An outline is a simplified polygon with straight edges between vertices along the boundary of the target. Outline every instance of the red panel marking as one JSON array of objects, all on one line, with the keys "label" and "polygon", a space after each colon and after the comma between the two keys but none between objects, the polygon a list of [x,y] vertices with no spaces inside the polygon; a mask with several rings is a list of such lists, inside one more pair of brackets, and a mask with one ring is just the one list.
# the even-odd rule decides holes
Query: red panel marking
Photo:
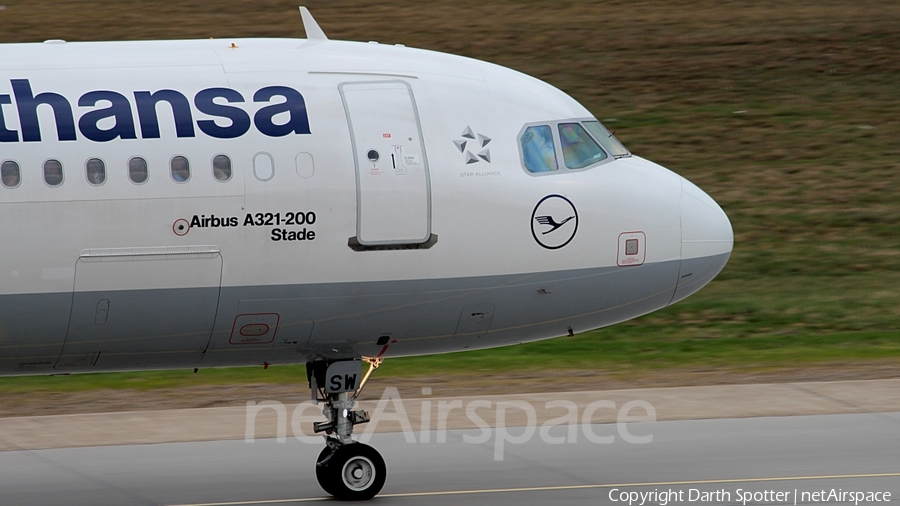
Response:
[{"label": "red panel marking", "polygon": [[173,232],[178,236],[184,236],[189,232],[190,228],[190,224],[187,220],[183,219],[179,219],[174,222],[173,227]]},{"label": "red panel marking", "polygon": [[261,336],[266,334],[269,330],[269,326],[262,323],[256,324],[248,324],[243,326],[240,330],[240,334],[243,336]]},{"label": "red panel marking", "polygon": [[[646,255],[646,234],[642,231],[632,231],[619,234],[619,240],[617,256],[617,265],[621,267],[638,266],[644,263]],[[638,239],[638,253],[631,255],[627,255],[625,249],[629,240],[634,240]],[[623,244],[622,237],[632,235],[641,237],[627,238]],[[643,246],[640,242],[644,242]]]},{"label": "red panel marking", "polygon": [[[278,324],[280,317],[277,313],[260,313],[256,314],[242,314],[237,316],[234,321],[232,329],[232,333],[229,340],[229,344],[236,345],[253,345],[268,344],[273,343],[276,337]],[[265,326],[267,331],[261,334],[249,333],[245,333],[242,331],[248,327],[254,327],[257,326]],[[258,317],[256,322],[246,323],[238,327],[241,319],[248,317]],[[275,317],[267,319],[273,326],[257,321],[266,317]]]}]

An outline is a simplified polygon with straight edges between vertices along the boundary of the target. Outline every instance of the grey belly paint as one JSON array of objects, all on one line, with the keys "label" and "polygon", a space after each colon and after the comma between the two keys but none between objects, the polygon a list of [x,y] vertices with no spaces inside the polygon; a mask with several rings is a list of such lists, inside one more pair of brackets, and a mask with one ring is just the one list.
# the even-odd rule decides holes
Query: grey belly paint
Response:
[{"label": "grey belly paint", "polygon": [[[216,308],[207,307],[219,289],[139,290],[97,293],[84,291],[73,294],[12,295],[0,296],[0,375],[16,375],[81,372],[301,363],[318,358],[339,359],[383,354],[388,357],[441,353],[495,347],[550,338],[618,323],[657,310],[698,290],[726,264],[729,254],[700,259],[630,266],[514,275],[424,280],[243,287],[221,287]],[[125,323],[99,331],[93,329],[71,349],[62,347],[70,327],[103,327],[121,321]],[[256,340],[237,338],[245,321],[255,332],[274,325],[275,329]]]}]

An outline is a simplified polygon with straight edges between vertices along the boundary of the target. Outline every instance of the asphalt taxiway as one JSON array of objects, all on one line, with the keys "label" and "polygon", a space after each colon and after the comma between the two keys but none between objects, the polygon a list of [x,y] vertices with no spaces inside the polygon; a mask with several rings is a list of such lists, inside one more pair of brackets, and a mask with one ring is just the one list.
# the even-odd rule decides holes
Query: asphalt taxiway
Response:
[{"label": "asphalt taxiway", "polygon": [[[570,426],[564,425],[524,438],[526,427],[509,428],[504,448],[497,452],[497,430],[461,429],[446,431],[446,442],[437,443],[438,433],[375,433],[369,442],[383,454],[388,466],[388,479],[383,491],[372,504],[392,505],[451,504],[630,504],[696,504],[855,504],[848,492],[870,494],[872,505],[878,497],[900,502],[900,412],[643,422],[627,424],[627,435],[652,440],[641,444],[626,441],[616,423],[573,426],[576,442],[568,442]],[[318,488],[313,471],[314,460],[322,447],[292,438],[268,439],[101,446],[0,452],[0,504],[13,506],[250,505],[288,505],[331,500]],[[847,500],[824,500],[833,492]]]}]

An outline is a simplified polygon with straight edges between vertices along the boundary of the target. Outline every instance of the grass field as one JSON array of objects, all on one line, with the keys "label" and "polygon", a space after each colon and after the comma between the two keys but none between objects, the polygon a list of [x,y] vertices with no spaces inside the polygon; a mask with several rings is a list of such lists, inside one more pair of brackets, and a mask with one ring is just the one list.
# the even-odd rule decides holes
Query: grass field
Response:
[{"label": "grass field", "polygon": [[[735,251],[729,264],[714,283],[682,303],[631,322],[570,338],[482,352],[389,361],[378,375],[383,378],[436,374],[502,373],[517,370],[606,370],[636,379],[653,371],[763,371],[832,366],[863,372],[875,364],[891,375],[900,374],[900,82],[900,3],[889,1],[540,1],[493,1],[373,2],[338,0],[307,3],[330,38],[406,44],[489,60],[541,78],[574,96],[608,125],[633,152],[662,164],[691,179],[715,198],[730,216],[735,232]],[[156,2],[120,1],[9,1],[0,14],[0,38],[4,43],[54,38],[77,40],[267,36],[303,37],[302,25],[294,3],[273,0]],[[160,388],[178,384],[297,381],[295,367],[213,372],[86,376],[59,381],[55,378],[3,379],[0,391],[109,387]]]}]

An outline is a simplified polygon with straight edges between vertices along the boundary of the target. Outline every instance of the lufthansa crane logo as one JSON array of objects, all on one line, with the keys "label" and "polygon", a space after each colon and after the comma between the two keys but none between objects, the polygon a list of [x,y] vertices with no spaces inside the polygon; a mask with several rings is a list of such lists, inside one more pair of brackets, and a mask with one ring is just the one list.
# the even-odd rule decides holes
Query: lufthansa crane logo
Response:
[{"label": "lufthansa crane logo", "polygon": [[532,216],[531,224],[532,234],[537,243],[548,249],[558,249],[567,245],[574,237],[577,231],[578,217],[574,204],[564,196],[554,194],[543,197],[535,207]]}]

